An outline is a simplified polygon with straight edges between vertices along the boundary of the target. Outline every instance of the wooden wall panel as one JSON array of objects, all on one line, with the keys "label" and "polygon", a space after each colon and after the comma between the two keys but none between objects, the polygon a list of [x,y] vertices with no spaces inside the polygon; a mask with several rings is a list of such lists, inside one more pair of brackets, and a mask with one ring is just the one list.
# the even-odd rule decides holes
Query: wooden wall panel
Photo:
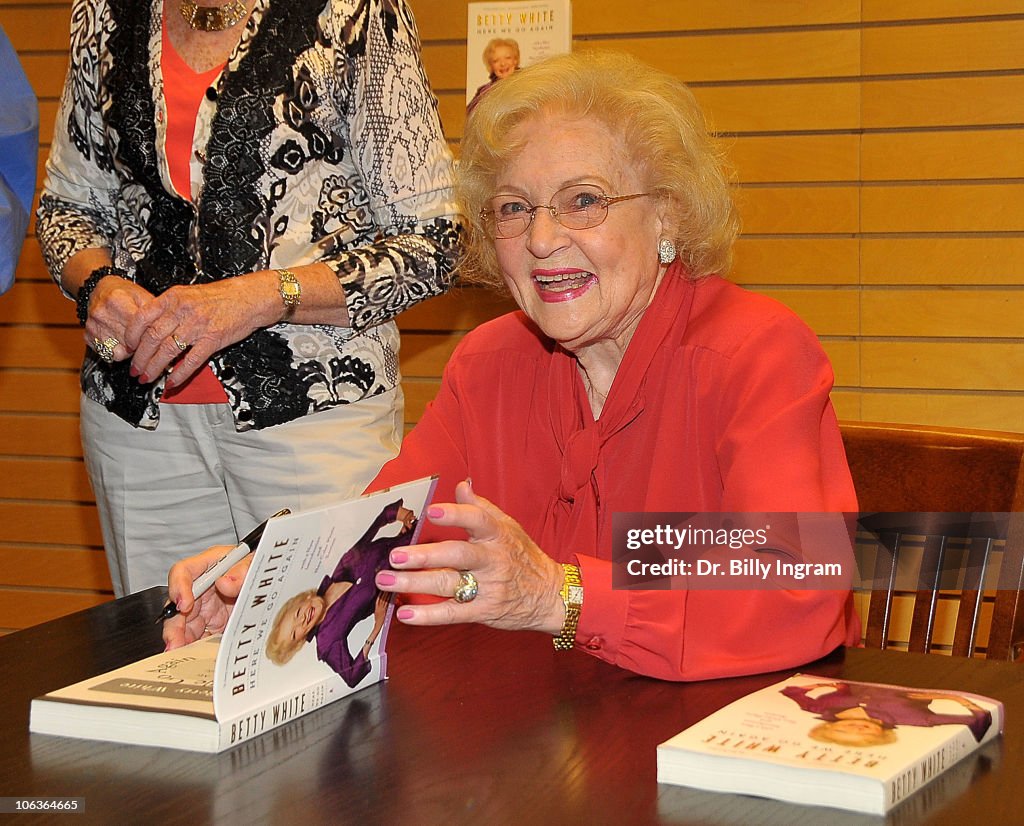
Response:
[{"label": "wooden wall panel", "polygon": [[992,125],[1018,125],[1024,122],[1024,75],[1016,73],[1010,75],[948,76],[929,78],[869,81],[862,84],[862,121],[864,129],[942,127]]},{"label": "wooden wall panel", "polygon": [[758,291],[779,301],[791,309],[820,335],[835,336],[855,336],[858,331],[858,294],[854,289],[836,288],[820,289],[800,287],[786,289],[777,287],[762,287]]},{"label": "wooden wall panel", "polygon": [[813,135],[765,135],[737,137],[723,141],[729,160],[734,165],[739,183],[820,182],[857,181],[860,175],[857,146],[859,137],[851,134],[817,134]]},{"label": "wooden wall panel", "polygon": [[464,120],[466,68],[467,50],[464,42],[455,44],[447,41],[438,43],[425,42],[422,51],[422,60],[432,86],[436,93],[442,94],[446,91],[455,90],[463,108],[460,119]]},{"label": "wooden wall panel", "polygon": [[[52,120],[56,113],[56,104],[59,99],[63,86],[68,63],[66,55],[62,54],[29,54],[22,57],[22,64],[27,77],[41,102],[40,116],[41,138],[52,135]],[[49,121],[44,125],[42,117],[44,105],[48,108],[44,111],[53,113]]]},{"label": "wooden wall panel", "polygon": [[869,133],[862,137],[862,178],[866,181],[938,181],[956,179],[997,179],[1024,178],[1024,129],[977,130],[972,129],[963,131]]},{"label": "wooden wall panel", "polygon": [[876,388],[901,388],[1006,391],[1024,391],[1024,349],[1018,342],[948,342],[900,340],[896,341],[866,341],[861,344],[862,382]]},{"label": "wooden wall panel", "polygon": [[[647,0],[642,7],[624,11],[621,0],[576,0],[573,4],[573,32],[578,37],[618,34],[624,31],[661,35],[667,32],[705,32],[709,30],[833,25],[859,22],[859,0],[788,0],[774,3],[710,0]],[[420,34],[424,41],[450,39],[465,40],[467,31],[467,0],[411,0]]]},{"label": "wooden wall panel", "polygon": [[859,284],[858,270],[859,246],[857,240],[851,237],[840,238],[828,237],[746,237],[739,238],[735,248],[733,277],[738,283],[752,285],[771,284]]},{"label": "wooden wall panel", "polygon": [[961,284],[975,286],[1024,284],[1024,244],[1019,237],[878,237],[864,238],[860,243],[862,284],[948,285]]},{"label": "wooden wall panel", "polygon": [[36,9],[37,3],[0,3],[0,23],[19,52],[29,52],[50,51],[60,53],[67,51],[70,29],[70,2],[55,3],[48,9]]},{"label": "wooden wall panel", "polygon": [[831,400],[838,419],[863,420],[862,409],[862,393],[848,390],[837,384],[831,395]]},{"label": "wooden wall panel", "polygon": [[79,379],[77,370],[71,371],[39,370],[35,371],[21,370],[0,371],[0,410],[14,412],[69,413],[77,415],[79,408]]},{"label": "wooden wall panel", "polygon": [[861,231],[869,233],[893,232],[922,233],[1024,232],[1024,183],[992,183],[951,185],[939,184],[891,186],[866,186],[861,191]]},{"label": "wooden wall panel", "polygon": [[789,132],[856,130],[860,127],[861,86],[854,82],[827,82],[803,83],[700,86],[693,89],[695,96],[716,129],[723,133]]},{"label": "wooden wall panel", "polygon": [[402,333],[401,366],[403,376],[410,378],[428,378],[440,376],[451,354],[463,337],[459,334],[446,334],[428,335],[413,333]]},{"label": "wooden wall panel", "polygon": [[1024,335],[1024,316],[1019,313],[1020,303],[1024,295],[1023,290],[1001,289],[974,290],[964,287],[941,289],[865,289],[862,295],[863,307],[862,333],[867,336],[913,336],[1001,338],[1010,339],[1007,346],[1020,347]]},{"label": "wooden wall panel", "polygon": [[77,592],[42,590],[31,590],[12,588],[4,590],[4,598],[0,603],[0,629],[14,630],[46,622],[71,613],[93,607],[111,598],[99,591]]},{"label": "wooden wall panel", "polygon": [[861,371],[861,353],[859,343],[852,338],[835,338],[828,336],[824,336],[821,343],[832,365],[836,384],[850,386],[858,384],[860,379]]},{"label": "wooden wall panel", "polygon": [[67,415],[0,413],[0,436],[5,448],[5,455],[16,457],[64,457],[77,458],[82,456],[78,419],[77,415]]},{"label": "wooden wall panel", "polygon": [[77,328],[12,327],[0,328],[0,367],[48,367],[59,364],[73,365],[81,360],[84,344],[81,330]]},{"label": "wooden wall panel", "polygon": [[0,506],[0,543],[31,543],[102,547],[102,539],[95,516],[95,506],[75,503],[25,502],[2,502]]},{"label": "wooden wall panel", "polygon": [[822,234],[855,233],[858,227],[858,190],[854,187],[835,186],[807,187],[776,187],[767,186],[742,188],[736,197],[745,233],[750,235]]},{"label": "wooden wall panel", "polygon": [[722,34],[705,32],[697,36],[642,38],[589,39],[585,45],[589,47],[629,52],[658,68],[677,75],[687,83],[754,81],[790,79],[846,77],[859,73],[860,32],[850,29],[802,29],[791,31],[764,31]]},{"label": "wooden wall panel", "polygon": [[406,379],[402,384],[405,397],[406,410],[405,415],[406,424],[413,424],[419,420],[425,408],[434,399],[440,384],[439,379]]},{"label": "wooden wall panel", "polygon": [[9,585],[18,587],[80,589],[87,587],[98,591],[111,590],[111,585],[105,557],[101,549],[84,550],[42,546],[12,546],[0,548],[0,569],[6,571]]},{"label": "wooden wall panel", "polygon": [[1021,13],[1021,0],[901,0],[897,4],[889,0],[862,0],[861,5],[863,22],[902,20],[959,18],[978,16],[992,16]]},{"label": "wooden wall panel", "polygon": [[1021,62],[1021,45],[1024,40],[1024,20],[960,21],[949,23],[886,27],[868,27],[863,30],[863,74],[868,75],[916,74],[938,72],[969,72],[1019,69]]},{"label": "wooden wall panel", "polygon": [[[735,281],[791,305],[820,335],[837,377],[832,401],[841,417],[1024,430],[1024,325],[1024,49],[1024,0],[787,0],[770,4],[756,0],[654,0],[625,10],[619,0],[575,0],[575,48],[626,49],[688,81],[730,151],[744,230],[735,255]],[[0,632],[109,597],[93,507],[78,440],[78,364],[83,344],[72,306],[51,283],[32,239],[24,250],[15,289],[0,301],[0,516]],[[445,363],[466,332],[513,306],[508,298],[467,286],[406,313],[401,320],[408,426],[417,420],[435,393]],[[13,40],[40,100],[42,159],[49,143],[66,65],[70,0],[0,0],[0,22]],[[437,93],[445,134],[457,154],[464,125],[466,0],[411,0],[423,39],[425,65]]]},{"label": "wooden wall panel", "polygon": [[89,503],[95,501],[83,463],[78,459],[58,458],[20,458],[2,457],[0,461],[0,499],[40,500]]},{"label": "wooden wall panel", "polygon": [[[926,423],[940,426],[963,427],[967,421],[973,428],[1021,432],[1024,419],[1024,397],[1021,393],[917,391],[881,391],[863,386],[857,395],[859,411],[855,418],[865,421],[886,421],[906,423]],[[852,403],[846,409],[853,409]]]},{"label": "wooden wall panel", "polygon": [[74,304],[63,297],[54,283],[48,278],[40,256],[34,255],[38,248],[34,238],[26,242],[25,249],[26,264],[40,268],[32,273],[37,280],[28,281],[28,268],[20,262],[14,287],[0,299],[0,324],[38,324],[59,325],[78,328]]}]

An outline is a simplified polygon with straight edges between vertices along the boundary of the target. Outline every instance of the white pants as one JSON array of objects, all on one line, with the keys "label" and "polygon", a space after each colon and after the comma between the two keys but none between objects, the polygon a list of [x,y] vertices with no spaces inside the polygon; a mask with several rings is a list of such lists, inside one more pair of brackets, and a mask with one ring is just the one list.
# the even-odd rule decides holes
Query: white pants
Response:
[{"label": "white pants", "polygon": [[234,544],[266,517],[285,507],[295,511],[320,507],[360,494],[385,462],[397,454],[403,428],[403,399],[401,388],[354,404],[342,405],[280,425],[238,433],[228,404],[162,404],[160,422],[156,430],[136,429],[83,394],[81,401],[81,429],[86,466],[96,498],[111,578],[117,597],[166,582],[168,569],[175,561],[216,544]]}]

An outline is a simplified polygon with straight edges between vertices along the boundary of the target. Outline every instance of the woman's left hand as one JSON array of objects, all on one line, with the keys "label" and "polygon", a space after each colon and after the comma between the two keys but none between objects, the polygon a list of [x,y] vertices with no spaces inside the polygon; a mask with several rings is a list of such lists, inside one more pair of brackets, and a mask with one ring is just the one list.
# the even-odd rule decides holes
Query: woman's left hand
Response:
[{"label": "woman's left hand", "polygon": [[213,354],[227,346],[243,339],[257,329],[278,322],[282,304],[277,296],[276,275],[271,272],[260,272],[205,284],[174,286],[151,301],[137,312],[125,329],[124,343],[132,354],[132,373],[145,383],[152,382],[173,364],[173,372],[166,382],[170,388],[182,384],[204,365]]},{"label": "woman's left hand", "polygon": [[[376,584],[383,591],[449,597],[445,601],[433,604],[403,605],[396,613],[398,620],[411,625],[435,625],[476,622],[503,629],[543,631],[555,635],[561,632],[565,611],[560,592],[564,578],[562,567],[539,548],[518,523],[485,498],[476,495],[467,481],[456,486],[456,504],[431,505],[425,513],[434,524],[464,528],[468,535],[467,540],[450,540],[395,549],[390,554],[391,569],[377,573]],[[459,603],[451,598],[461,583],[460,571],[471,571],[478,584],[478,594],[472,602]]]}]

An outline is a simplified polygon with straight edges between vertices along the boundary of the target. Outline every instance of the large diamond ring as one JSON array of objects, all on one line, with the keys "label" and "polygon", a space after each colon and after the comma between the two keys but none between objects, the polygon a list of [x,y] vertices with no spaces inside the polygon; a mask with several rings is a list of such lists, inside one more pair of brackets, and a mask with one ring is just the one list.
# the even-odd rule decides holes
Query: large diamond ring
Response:
[{"label": "large diamond ring", "polygon": [[460,583],[453,596],[456,602],[463,603],[468,603],[475,599],[478,593],[478,583],[474,575],[468,571],[459,571]]},{"label": "large diamond ring", "polygon": [[93,339],[94,348],[98,356],[105,362],[110,363],[114,362],[114,349],[118,346],[119,342],[115,337],[108,337],[103,340]]},{"label": "large diamond ring", "polygon": [[183,352],[187,350],[191,346],[184,341],[175,334],[172,334],[173,341],[180,351]]}]

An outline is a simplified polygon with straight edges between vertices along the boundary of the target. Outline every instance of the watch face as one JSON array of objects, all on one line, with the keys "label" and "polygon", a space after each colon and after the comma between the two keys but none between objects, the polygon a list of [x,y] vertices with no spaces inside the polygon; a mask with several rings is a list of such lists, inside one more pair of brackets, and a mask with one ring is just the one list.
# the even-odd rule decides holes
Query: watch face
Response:
[{"label": "watch face", "polygon": [[282,279],[280,283],[280,293],[283,299],[286,303],[293,304],[298,303],[301,293],[301,289],[298,283],[294,281]]},{"label": "watch face", "polygon": [[582,604],[583,598],[583,590],[582,586],[574,585],[570,585],[567,590],[567,600],[570,604],[577,605]]}]

